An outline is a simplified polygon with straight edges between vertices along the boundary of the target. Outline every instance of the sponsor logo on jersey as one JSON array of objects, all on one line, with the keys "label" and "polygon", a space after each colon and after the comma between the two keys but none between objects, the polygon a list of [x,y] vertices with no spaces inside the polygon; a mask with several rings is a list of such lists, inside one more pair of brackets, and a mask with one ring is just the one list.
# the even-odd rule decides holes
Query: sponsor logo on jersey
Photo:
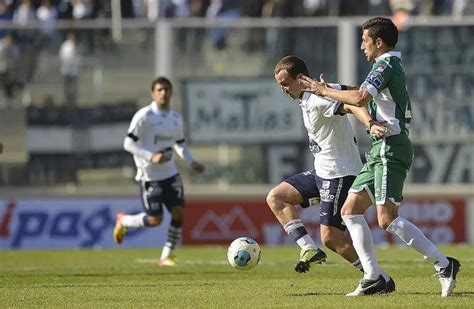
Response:
[{"label": "sponsor logo on jersey", "polygon": [[322,184],[322,189],[328,189],[330,186],[330,181],[323,181]]},{"label": "sponsor logo on jersey", "polygon": [[377,88],[379,88],[382,84],[384,80],[382,76],[378,73],[371,73],[367,78],[367,82],[368,82],[373,85]]},{"label": "sponsor logo on jersey", "polygon": [[335,198],[335,195],[331,194],[329,189],[321,189],[320,192],[321,201],[324,202],[333,202]]},{"label": "sponsor logo on jersey", "polygon": [[317,143],[316,141],[312,140],[310,140],[309,143],[309,147],[310,151],[314,154],[321,152],[322,149],[321,148]]},{"label": "sponsor logo on jersey", "polygon": [[375,71],[378,72],[382,72],[387,68],[387,64],[382,64],[378,66]]}]

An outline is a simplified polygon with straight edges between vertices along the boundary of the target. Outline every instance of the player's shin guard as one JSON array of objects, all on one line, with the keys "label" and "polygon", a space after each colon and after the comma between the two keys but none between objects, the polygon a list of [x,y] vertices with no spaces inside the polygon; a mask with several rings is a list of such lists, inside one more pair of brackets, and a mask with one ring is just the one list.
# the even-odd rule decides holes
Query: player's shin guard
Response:
[{"label": "player's shin guard", "polygon": [[163,250],[161,256],[161,260],[167,259],[171,254],[174,249],[178,243],[181,237],[182,229],[182,221],[178,221],[172,220],[169,227],[168,232],[168,238],[163,248]]},{"label": "player's shin guard", "polygon": [[301,219],[295,219],[285,224],[284,229],[290,237],[292,237],[297,244],[303,249],[317,249],[318,247],[305,228]]},{"label": "player's shin guard", "polygon": [[381,274],[375,255],[372,235],[369,227],[363,215],[344,215],[342,217],[350,233],[353,243],[353,244],[364,270],[364,278],[368,280],[376,280]]},{"label": "player's shin guard", "polygon": [[442,253],[439,250],[424,234],[420,229],[406,219],[401,217],[397,217],[387,228],[387,231],[395,235],[403,241],[407,245],[412,247],[423,255],[429,260],[433,263],[437,271],[448,266],[449,262],[446,256]]}]

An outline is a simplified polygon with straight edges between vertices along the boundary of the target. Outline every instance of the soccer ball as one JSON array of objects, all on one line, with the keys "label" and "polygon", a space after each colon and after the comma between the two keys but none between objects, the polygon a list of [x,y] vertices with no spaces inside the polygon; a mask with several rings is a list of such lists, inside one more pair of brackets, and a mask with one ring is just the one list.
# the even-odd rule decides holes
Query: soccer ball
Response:
[{"label": "soccer ball", "polygon": [[254,240],[248,237],[239,237],[232,242],[229,247],[227,253],[228,260],[232,267],[238,270],[249,270],[255,267],[259,263],[261,255],[261,251],[258,243]]}]

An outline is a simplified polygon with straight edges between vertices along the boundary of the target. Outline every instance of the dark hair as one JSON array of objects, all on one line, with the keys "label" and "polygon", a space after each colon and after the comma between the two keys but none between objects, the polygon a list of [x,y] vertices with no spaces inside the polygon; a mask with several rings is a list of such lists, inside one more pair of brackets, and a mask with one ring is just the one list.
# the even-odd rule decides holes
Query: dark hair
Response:
[{"label": "dark hair", "polygon": [[295,79],[296,79],[297,75],[301,73],[307,76],[309,75],[308,68],[305,62],[301,59],[293,55],[289,55],[284,57],[277,63],[275,67],[274,74],[278,74],[281,70],[286,70],[291,77]]},{"label": "dark hair", "polygon": [[379,37],[388,47],[394,48],[398,40],[398,31],[395,25],[390,19],[381,17],[377,17],[370,19],[363,24],[362,27],[363,30],[368,30],[368,34],[374,41]]},{"label": "dark hair", "polygon": [[155,87],[156,84],[165,84],[170,88],[168,89],[172,90],[172,86],[171,81],[167,78],[162,76],[158,76],[155,80],[154,79],[151,85],[151,91],[153,91]]}]

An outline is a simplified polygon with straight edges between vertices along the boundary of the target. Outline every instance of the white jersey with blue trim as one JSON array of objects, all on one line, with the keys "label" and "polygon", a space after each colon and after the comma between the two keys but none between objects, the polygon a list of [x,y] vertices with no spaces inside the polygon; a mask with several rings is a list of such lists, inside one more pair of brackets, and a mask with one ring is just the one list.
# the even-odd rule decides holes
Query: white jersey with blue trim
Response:
[{"label": "white jersey with blue trim", "polygon": [[[137,173],[135,179],[138,181],[157,181],[167,179],[179,173],[174,160],[174,153],[173,149],[176,143],[184,142],[184,133],[182,116],[178,112],[171,110],[160,110],[153,101],[151,104],[140,109],[133,117],[128,130],[128,138],[133,139],[138,150],[132,152],[137,169]],[[155,164],[150,162],[152,155],[160,151],[163,152],[166,158],[166,162]]]},{"label": "white jersey with blue trim", "polygon": [[309,139],[309,146],[314,158],[314,164],[316,175],[322,178],[330,179],[342,177],[350,175],[358,175],[362,168],[362,164],[358,150],[357,141],[348,118],[345,115],[338,113],[340,103],[331,99],[305,92],[302,97],[299,103],[302,110],[304,124],[307,130]]}]

